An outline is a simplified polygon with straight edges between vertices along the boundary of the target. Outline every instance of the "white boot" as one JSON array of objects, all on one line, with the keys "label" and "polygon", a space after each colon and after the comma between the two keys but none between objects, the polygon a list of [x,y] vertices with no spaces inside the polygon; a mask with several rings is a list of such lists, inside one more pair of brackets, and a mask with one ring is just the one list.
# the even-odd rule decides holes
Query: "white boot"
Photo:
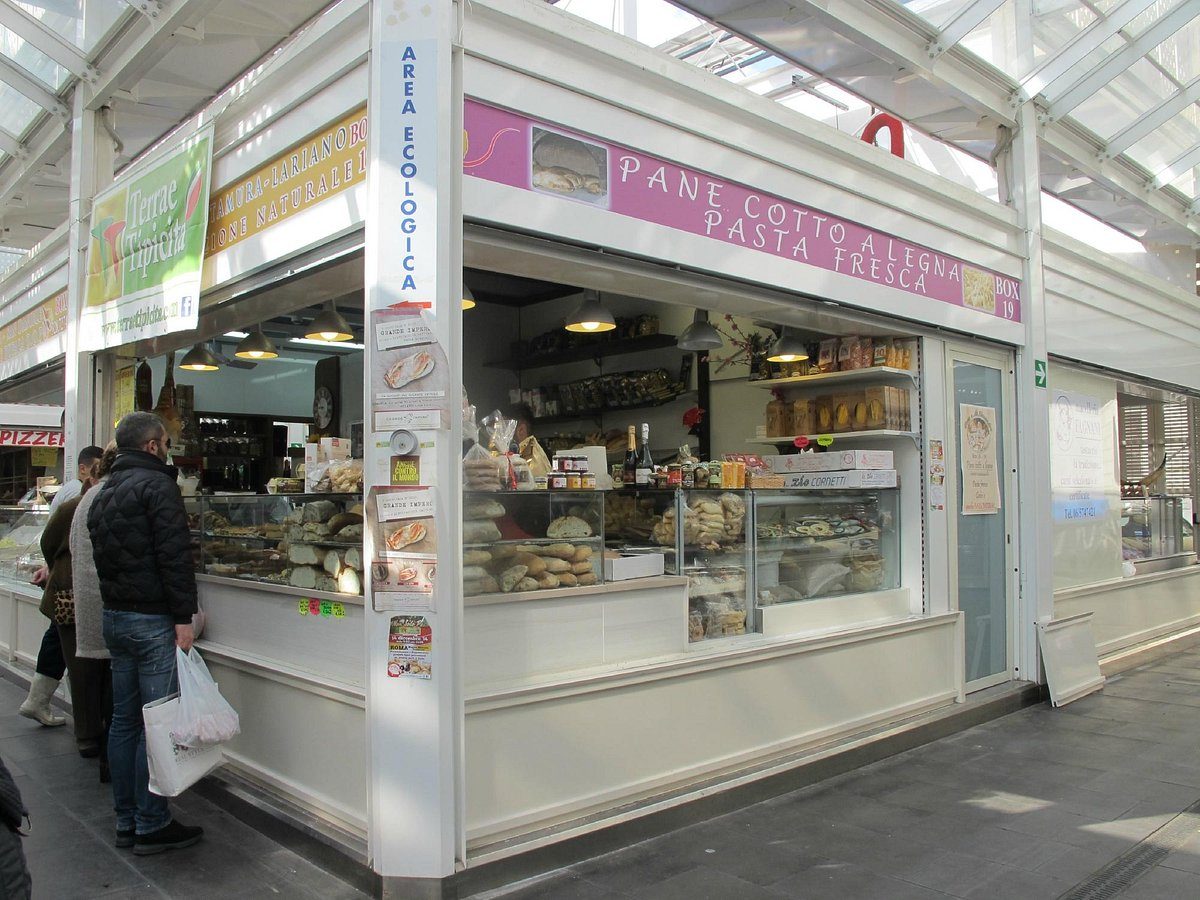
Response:
[{"label": "white boot", "polygon": [[30,686],[29,695],[19,709],[20,715],[36,720],[44,726],[61,726],[65,724],[66,719],[53,713],[50,705],[50,701],[60,681],[41,674],[35,674]]}]

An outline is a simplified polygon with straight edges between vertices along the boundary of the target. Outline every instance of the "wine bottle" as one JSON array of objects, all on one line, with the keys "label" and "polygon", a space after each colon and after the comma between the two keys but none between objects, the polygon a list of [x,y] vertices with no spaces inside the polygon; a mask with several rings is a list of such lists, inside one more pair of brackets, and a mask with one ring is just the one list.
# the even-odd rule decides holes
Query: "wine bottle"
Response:
[{"label": "wine bottle", "polygon": [[649,423],[642,423],[642,443],[637,459],[635,471],[635,483],[639,486],[648,486],[653,468],[653,462],[649,445]]},{"label": "wine bottle", "polygon": [[636,482],[638,459],[636,440],[635,425],[629,425],[627,435],[627,450],[624,461],[622,477],[623,483],[628,486],[633,486]]}]

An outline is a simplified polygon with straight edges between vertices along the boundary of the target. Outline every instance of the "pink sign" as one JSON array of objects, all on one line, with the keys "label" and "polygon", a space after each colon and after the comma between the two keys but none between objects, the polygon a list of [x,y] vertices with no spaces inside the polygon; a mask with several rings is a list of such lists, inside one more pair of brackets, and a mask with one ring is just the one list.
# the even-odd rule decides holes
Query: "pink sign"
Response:
[{"label": "pink sign", "polygon": [[464,171],[467,175],[561,198],[816,267],[1015,322],[1022,320],[1019,281],[840,217],[695,170],[468,99],[464,111]]}]

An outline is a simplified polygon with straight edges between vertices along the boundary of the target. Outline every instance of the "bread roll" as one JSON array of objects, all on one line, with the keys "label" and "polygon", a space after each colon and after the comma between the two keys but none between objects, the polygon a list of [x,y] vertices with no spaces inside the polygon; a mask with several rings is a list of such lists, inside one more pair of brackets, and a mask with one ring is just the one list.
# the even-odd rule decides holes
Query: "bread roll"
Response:
[{"label": "bread roll", "polygon": [[465,550],[463,557],[463,562],[464,566],[481,566],[489,562],[494,558],[491,552],[483,550]]},{"label": "bread roll", "polygon": [[542,558],[529,553],[524,553],[518,552],[514,559],[514,563],[526,566],[527,570],[526,574],[531,577],[537,578],[548,570],[546,563]]},{"label": "bread roll", "polygon": [[540,553],[545,556],[551,557],[555,557],[566,560],[571,561],[577,549],[572,544],[559,542],[540,548]]},{"label": "bread roll", "polygon": [[588,561],[572,563],[570,570],[574,575],[584,575],[593,573],[592,563]]},{"label": "bread roll", "polygon": [[565,587],[575,587],[578,583],[577,576],[569,572],[564,572],[556,576],[559,580],[560,586]]},{"label": "bread roll", "polygon": [[539,589],[539,585],[537,580],[527,577],[516,583],[514,590],[517,592],[521,592],[534,591]]},{"label": "bread roll", "polygon": [[527,567],[523,565],[515,565],[501,572],[500,583],[502,591],[507,593],[513,591],[518,583],[525,577],[527,571]]},{"label": "bread roll", "polygon": [[575,548],[575,551],[570,560],[576,563],[587,561],[592,557],[592,549],[587,546],[580,546]]},{"label": "bread roll", "polygon": [[551,589],[559,587],[560,583],[560,579],[555,575],[545,571],[537,580],[540,589]]},{"label": "bread roll", "polygon": [[564,560],[553,557],[542,557],[544,563],[547,571],[556,574],[571,571],[572,564]]},{"label": "bread roll", "polygon": [[589,586],[597,584],[598,580],[596,575],[593,572],[588,574],[578,576],[578,586]]}]

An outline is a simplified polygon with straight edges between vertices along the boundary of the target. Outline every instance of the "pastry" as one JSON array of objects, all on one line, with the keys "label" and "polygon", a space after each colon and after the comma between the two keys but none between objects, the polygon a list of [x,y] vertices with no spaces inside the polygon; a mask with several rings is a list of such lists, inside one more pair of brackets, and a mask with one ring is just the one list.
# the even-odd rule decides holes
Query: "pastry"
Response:
[{"label": "pastry", "polygon": [[463,556],[463,562],[464,566],[482,566],[489,562],[493,559],[493,553],[483,550],[465,550]]},{"label": "pastry", "polygon": [[516,586],[525,576],[527,571],[527,567],[523,565],[515,565],[502,572],[499,580],[502,591],[507,593],[513,591]]}]

